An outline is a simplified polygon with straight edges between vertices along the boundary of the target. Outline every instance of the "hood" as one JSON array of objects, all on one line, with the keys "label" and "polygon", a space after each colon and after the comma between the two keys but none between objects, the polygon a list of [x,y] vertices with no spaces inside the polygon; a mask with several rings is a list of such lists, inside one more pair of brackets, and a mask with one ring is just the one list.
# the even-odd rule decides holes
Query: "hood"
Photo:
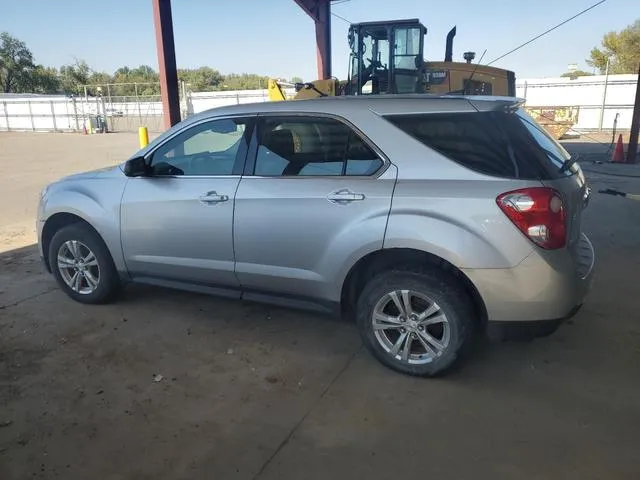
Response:
[{"label": "hood", "polygon": [[97,179],[114,177],[124,175],[119,165],[111,166],[85,172],[74,174],[64,177],[59,180],[60,182],[73,180]]}]

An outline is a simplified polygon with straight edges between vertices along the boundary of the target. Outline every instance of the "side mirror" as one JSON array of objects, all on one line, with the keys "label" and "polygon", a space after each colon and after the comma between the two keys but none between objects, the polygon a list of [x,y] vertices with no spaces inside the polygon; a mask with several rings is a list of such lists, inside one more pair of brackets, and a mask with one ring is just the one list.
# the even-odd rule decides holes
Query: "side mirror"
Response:
[{"label": "side mirror", "polygon": [[124,166],[124,172],[126,176],[131,177],[138,177],[147,176],[149,173],[149,169],[144,158],[145,157],[136,157],[127,161]]}]

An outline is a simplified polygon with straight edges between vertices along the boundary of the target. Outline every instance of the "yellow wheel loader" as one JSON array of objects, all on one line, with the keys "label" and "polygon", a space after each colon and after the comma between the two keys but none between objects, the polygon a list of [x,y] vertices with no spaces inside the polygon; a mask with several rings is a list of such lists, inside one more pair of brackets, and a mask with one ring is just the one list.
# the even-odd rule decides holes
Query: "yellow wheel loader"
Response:
[{"label": "yellow wheel loader", "polygon": [[[452,62],[453,38],[457,32],[455,27],[448,33],[444,61],[424,61],[424,40],[427,30],[418,19],[401,20],[370,22],[351,24],[348,33],[349,46],[351,50],[348,79],[342,83],[336,79],[319,80],[295,85],[296,94],[291,99],[302,99],[323,96],[346,95],[428,93],[441,94],[454,93],[470,95],[492,95],[515,96],[515,74],[507,70],[471,63],[475,57],[475,52],[464,52],[465,62]],[[287,100],[281,84],[274,80],[269,80],[269,100]]]}]

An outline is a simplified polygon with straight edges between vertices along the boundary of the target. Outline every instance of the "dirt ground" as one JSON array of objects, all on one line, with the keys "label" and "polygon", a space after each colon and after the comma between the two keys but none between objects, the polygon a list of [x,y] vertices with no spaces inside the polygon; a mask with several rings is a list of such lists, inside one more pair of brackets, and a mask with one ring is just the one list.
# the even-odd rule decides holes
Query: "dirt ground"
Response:
[{"label": "dirt ground", "polygon": [[[43,268],[35,251],[33,226],[37,195],[45,183],[61,175],[119,162],[136,149],[136,135],[0,134],[0,320],[0,479],[226,479],[428,478],[459,479],[640,479],[640,325],[637,274],[640,269],[640,202],[597,194],[599,187],[640,192],[640,179],[617,175],[640,175],[639,167],[584,164],[596,193],[586,214],[586,229],[597,250],[597,274],[591,296],[581,312],[551,337],[527,343],[488,344],[480,341],[466,366],[439,380],[408,378],[385,369],[362,349],[355,327],[347,322],[297,312],[148,287],[129,287],[121,301],[111,306],[86,307],[66,299]],[[572,142],[568,147],[590,151],[589,145]]]}]

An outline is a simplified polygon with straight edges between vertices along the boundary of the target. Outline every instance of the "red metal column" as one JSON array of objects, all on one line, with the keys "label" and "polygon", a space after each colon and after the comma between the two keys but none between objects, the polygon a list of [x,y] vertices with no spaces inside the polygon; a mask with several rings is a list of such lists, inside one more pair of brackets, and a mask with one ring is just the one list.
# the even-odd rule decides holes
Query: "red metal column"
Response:
[{"label": "red metal column", "polygon": [[638,147],[638,139],[640,128],[640,66],[639,64],[636,94],[632,119],[630,138],[628,147],[626,163],[636,163],[636,158]]},{"label": "red metal column", "polygon": [[316,38],[317,48],[317,66],[319,79],[331,79],[331,26],[330,3],[328,0],[322,2],[318,2],[317,9],[317,15],[315,21]]},{"label": "red metal column", "polygon": [[314,21],[315,25],[317,49],[317,57],[318,79],[327,79],[331,78],[331,27],[330,0],[294,0]]},{"label": "red metal column", "polygon": [[171,8],[171,0],[152,0],[153,8],[160,81],[164,120],[164,125],[167,129],[179,122],[180,118],[179,92],[173,30]]}]

